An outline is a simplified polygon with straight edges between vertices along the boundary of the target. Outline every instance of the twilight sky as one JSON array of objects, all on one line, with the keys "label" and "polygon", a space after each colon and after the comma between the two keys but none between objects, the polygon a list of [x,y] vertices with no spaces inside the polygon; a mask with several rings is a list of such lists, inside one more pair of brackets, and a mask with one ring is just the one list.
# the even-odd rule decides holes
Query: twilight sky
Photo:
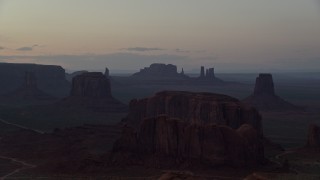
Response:
[{"label": "twilight sky", "polygon": [[45,64],[58,64],[69,70],[78,70],[82,69],[95,70],[101,70],[107,66],[115,73],[121,70],[133,72],[152,63],[157,62],[177,64],[179,68],[184,67],[187,72],[198,71],[200,65],[215,66],[218,72],[243,72],[320,71],[320,0],[0,0],[0,62],[23,62]]}]

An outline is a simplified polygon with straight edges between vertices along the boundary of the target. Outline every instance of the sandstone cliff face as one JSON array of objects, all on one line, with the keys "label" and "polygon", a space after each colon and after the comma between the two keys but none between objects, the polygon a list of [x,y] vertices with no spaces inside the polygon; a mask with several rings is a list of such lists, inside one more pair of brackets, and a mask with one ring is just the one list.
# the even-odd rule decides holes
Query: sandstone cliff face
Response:
[{"label": "sandstone cliff face", "polygon": [[38,88],[48,93],[59,97],[67,95],[70,89],[70,85],[65,78],[65,71],[62,67],[58,66],[50,65],[26,64],[2,63],[0,63],[0,87],[1,85],[0,93],[6,93],[11,92],[16,89],[20,87],[24,82],[25,72],[33,72],[37,80]]},{"label": "sandstone cliff face", "polygon": [[105,78],[104,78],[102,73],[98,73],[92,72],[94,73],[84,73],[73,78],[71,91],[70,96],[78,97],[99,98],[108,98],[112,97],[111,92],[111,87],[109,79]]},{"label": "sandstone cliff face", "polygon": [[306,146],[310,148],[319,148],[320,146],[320,127],[314,124],[313,124],[309,126],[308,137],[307,141],[307,145]]},{"label": "sandstone cliff face", "polygon": [[260,74],[256,79],[256,85],[255,83],[254,93],[245,99],[244,98],[243,102],[251,105],[260,110],[265,111],[279,111],[296,110],[300,110],[302,109],[284,100],[275,94],[273,79],[271,74]]},{"label": "sandstone cliff face", "polygon": [[137,100],[132,100],[130,103],[130,110],[128,116],[123,120],[131,126],[138,128],[143,120],[146,118],[153,118],[158,116],[164,114],[171,118],[178,118],[185,122],[203,124],[211,124],[213,123],[221,125],[225,125],[235,129],[239,128],[243,124],[250,124],[262,135],[261,121],[261,117],[255,109],[249,106],[243,104],[236,99],[228,96],[210,93],[198,93],[174,91],[166,91],[158,93],[153,97]]},{"label": "sandstone cliff face", "polygon": [[273,79],[271,74],[259,74],[259,75],[256,79],[256,81],[254,91],[254,95],[256,95],[256,96],[265,94],[267,95],[271,95],[275,96],[274,86]]},{"label": "sandstone cliff face", "polygon": [[[264,160],[264,152],[261,139],[257,131],[250,125],[242,125],[237,131],[229,127],[220,125],[191,123],[177,119],[173,119],[166,116],[159,116],[157,117],[143,120],[140,129],[135,133],[133,129],[126,127],[122,136],[114,145],[114,150],[113,163],[118,164],[135,164],[140,163],[146,165],[161,167],[190,164],[191,165],[200,164],[208,166],[230,165],[231,166],[248,166],[261,164]],[[124,156],[129,160],[118,159]]]},{"label": "sandstone cliff face", "polygon": [[7,105],[13,105],[17,104],[22,105],[20,104],[27,105],[34,105],[47,104],[52,103],[57,100],[56,98],[46,93],[39,89],[37,84],[37,79],[34,73],[35,72],[25,72],[25,76],[23,85],[22,85],[17,89],[13,91],[2,96],[0,96],[1,102]]},{"label": "sandstone cliff face", "polygon": [[168,91],[158,93],[152,97],[139,100],[133,100],[130,104],[130,111],[128,115],[124,120],[127,124],[123,131],[122,136],[114,145],[113,154],[111,159],[113,164],[141,165],[161,167],[188,166],[196,166],[199,164],[207,166],[218,166],[222,165],[239,166],[248,166],[261,164],[264,160],[263,135],[261,125],[261,118],[258,112],[253,108],[244,105],[236,99],[228,96],[209,93],[199,93]]},{"label": "sandstone cliff face", "polygon": [[88,73],[84,73],[73,78],[72,84],[72,88],[69,97],[65,98],[61,103],[66,106],[81,107],[87,108],[95,111],[110,112],[123,112],[127,110],[127,108],[124,104],[112,97],[111,91],[111,87],[109,79],[100,72],[92,72]]}]

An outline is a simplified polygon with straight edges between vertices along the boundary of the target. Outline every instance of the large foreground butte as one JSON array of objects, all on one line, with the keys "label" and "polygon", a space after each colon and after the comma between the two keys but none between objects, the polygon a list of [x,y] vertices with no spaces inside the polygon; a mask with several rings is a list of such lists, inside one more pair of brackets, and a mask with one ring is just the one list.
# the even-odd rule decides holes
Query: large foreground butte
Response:
[{"label": "large foreground butte", "polygon": [[212,124],[225,125],[235,129],[239,128],[243,124],[249,124],[255,128],[262,135],[261,121],[261,117],[257,110],[250,106],[245,105],[238,100],[229,96],[211,93],[198,93],[179,91],[164,91],[156,94],[152,97],[138,100],[137,99],[130,101],[130,108],[128,116],[124,120],[125,122],[134,127],[139,127],[143,120],[147,118],[154,118],[160,115],[166,115],[170,118],[176,118],[189,123],[208,124]]},{"label": "large foreground butte", "polygon": [[[219,166],[223,165],[238,166],[245,166],[258,165],[264,163],[264,150],[262,141],[263,135],[262,136],[261,119],[259,113],[253,108],[244,105],[236,99],[223,95],[208,93],[199,93],[166,91],[158,93],[153,97],[140,100],[133,100],[130,104],[130,112],[128,116],[125,120],[129,126],[125,127],[121,138],[115,143],[113,152],[112,161],[115,164],[139,165],[162,167],[179,167],[204,165],[205,166]],[[135,128],[130,127],[131,124]]]}]

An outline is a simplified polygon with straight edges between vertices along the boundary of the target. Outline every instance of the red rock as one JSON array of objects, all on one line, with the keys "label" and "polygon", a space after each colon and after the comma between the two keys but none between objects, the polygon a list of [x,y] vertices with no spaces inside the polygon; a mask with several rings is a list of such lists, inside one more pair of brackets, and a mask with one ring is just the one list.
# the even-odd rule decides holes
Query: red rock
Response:
[{"label": "red rock", "polygon": [[[173,119],[163,115],[158,117],[143,120],[140,128],[136,134],[132,133],[133,128],[129,133],[123,133],[122,137],[115,143],[114,150],[113,161],[121,164],[116,157],[122,157],[121,155],[129,152],[133,154],[135,158],[138,157],[146,163],[150,161],[150,158],[158,164],[169,164],[173,162],[178,165],[189,163],[197,162],[211,166],[218,165],[244,166],[257,165],[262,163],[264,159],[263,145],[260,136],[252,126],[248,125],[243,125],[237,131],[229,127],[211,124],[201,124],[192,122],[188,122],[177,119]],[[130,163],[135,162],[129,158]],[[126,163],[127,161],[121,162]]]},{"label": "red rock", "polygon": [[320,146],[320,127],[314,124],[313,124],[309,126],[308,137],[307,141],[307,145],[305,146],[312,148],[319,148]]},{"label": "red rock", "polygon": [[260,114],[252,107],[245,105],[236,99],[225,95],[210,93],[197,93],[177,91],[166,91],[158,93],[153,97],[137,100],[132,100],[130,103],[130,110],[128,115],[123,121],[136,128],[138,128],[144,118],[152,118],[164,114],[171,118],[177,118],[185,122],[203,124],[211,124],[213,123],[221,125],[225,125],[237,129],[244,123],[251,124],[262,136],[261,119]]}]

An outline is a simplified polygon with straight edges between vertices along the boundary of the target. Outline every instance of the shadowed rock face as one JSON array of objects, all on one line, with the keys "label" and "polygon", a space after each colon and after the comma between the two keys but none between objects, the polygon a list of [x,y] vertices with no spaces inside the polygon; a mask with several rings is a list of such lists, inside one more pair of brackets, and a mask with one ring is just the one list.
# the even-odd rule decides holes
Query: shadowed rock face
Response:
[{"label": "shadowed rock face", "polygon": [[50,65],[26,64],[2,63],[0,63],[0,87],[1,85],[0,93],[6,93],[11,92],[20,87],[25,81],[25,72],[33,72],[35,77],[36,77],[37,81],[38,88],[42,90],[47,93],[60,97],[62,96],[66,96],[70,90],[70,86],[69,82],[65,78],[65,71],[62,67],[58,66]]},{"label": "shadowed rock face", "polygon": [[210,84],[215,83],[213,84],[217,83],[219,84],[224,83],[224,81],[220,79],[215,76],[215,72],[214,68],[210,68],[206,69],[204,68],[206,67],[202,66],[201,65],[200,76],[194,79],[193,82],[193,83],[198,84]]},{"label": "shadowed rock face", "polygon": [[130,111],[128,115],[124,120],[129,126],[125,127],[121,137],[114,145],[113,154],[111,159],[114,164],[140,165],[162,167],[171,167],[187,165],[193,166],[199,164],[207,166],[218,166],[222,165],[241,166],[259,165],[264,161],[263,138],[261,124],[261,118],[258,112],[253,108],[244,105],[236,99],[228,96],[210,93],[198,93],[175,91],[165,91],[158,93],[152,97],[139,100],[133,100],[130,104]]},{"label": "shadowed rock face", "polygon": [[47,103],[57,100],[53,96],[49,95],[38,88],[37,84],[37,80],[35,75],[34,72],[25,72],[25,76],[23,85],[21,87],[14,91],[5,95],[2,97],[2,101],[14,102],[18,103],[19,102],[25,104],[38,104]]},{"label": "shadowed rock face", "polygon": [[25,75],[25,81],[24,86],[27,88],[37,88],[37,84],[35,75],[33,74],[35,73],[30,72],[26,72]]},{"label": "shadowed rock face", "polygon": [[275,95],[273,79],[271,74],[260,74],[259,77],[256,78],[256,82],[254,91],[254,95],[257,96],[265,94],[270,95],[276,96]]},{"label": "shadowed rock face", "polygon": [[[145,165],[163,167],[188,164],[191,165],[200,164],[208,166],[226,165],[237,166],[248,166],[261,164],[264,160],[264,152],[261,139],[257,131],[250,125],[244,124],[237,130],[224,126],[209,124],[190,123],[179,119],[172,119],[165,115],[143,120],[142,124],[137,132],[130,128],[126,127],[121,138],[114,144],[114,150],[113,163],[120,164],[135,164],[139,162]],[[121,157],[127,157],[127,160],[121,159]],[[153,162],[152,165],[148,163]]]},{"label": "shadowed rock face", "polygon": [[156,94],[152,97],[138,100],[132,100],[130,103],[130,110],[128,115],[124,120],[128,125],[138,128],[142,121],[146,118],[153,118],[164,114],[171,118],[177,118],[185,122],[203,124],[211,124],[213,123],[221,125],[225,125],[235,129],[239,128],[241,125],[246,123],[251,125],[262,135],[261,121],[261,117],[257,111],[253,108],[245,105],[238,101],[237,99],[224,95],[209,93],[197,93],[178,91],[165,91]]},{"label": "shadowed rock face", "polygon": [[151,66],[140,70],[141,71],[134,74],[133,73],[133,77],[150,78],[156,78],[173,77],[188,77],[181,73],[178,73],[177,70],[177,66],[170,64],[162,64],[156,63],[154,64],[149,65]]},{"label": "shadowed rock face", "polygon": [[100,98],[108,98],[112,97],[111,92],[111,88],[109,79],[105,78],[102,73],[98,73],[92,72],[94,73],[84,73],[73,78],[72,84],[72,88],[70,96],[79,97]]},{"label": "shadowed rock face", "polygon": [[127,110],[127,106],[112,97],[111,91],[111,87],[109,79],[104,75],[100,72],[90,72],[88,73],[84,73],[73,78],[71,91],[70,96],[66,98],[61,102],[63,105],[74,106],[79,106],[83,107],[88,108],[95,111],[112,112],[123,112]]},{"label": "shadowed rock face", "polygon": [[110,72],[108,68],[105,68],[105,72],[104,74],[108,79],[110,76]]},{"label": "shadowed rock face", "polygon": [[200,76],[199,79],[202,80],[214,80],[215,78],[214,68],[210,68],[205,70],[204,66],[201,66]]},{"label": "shadowed rock face", "polygon": [[316,125],[313,124],[309,126],[308,137],[307,141],[307,145],[306,146],[310,148],[319,148],[320,146],[320,127]]},{"label": "shadowed rock face", "polygon": [[254,93],[242,101],[253,106],[260,110],[265,111],[279,111],[296,110],[300,110],[300,108],[284,100],[275,94],[273,79],[271,74],[260,74],[256,79],[256,85],[255,83]]}]

